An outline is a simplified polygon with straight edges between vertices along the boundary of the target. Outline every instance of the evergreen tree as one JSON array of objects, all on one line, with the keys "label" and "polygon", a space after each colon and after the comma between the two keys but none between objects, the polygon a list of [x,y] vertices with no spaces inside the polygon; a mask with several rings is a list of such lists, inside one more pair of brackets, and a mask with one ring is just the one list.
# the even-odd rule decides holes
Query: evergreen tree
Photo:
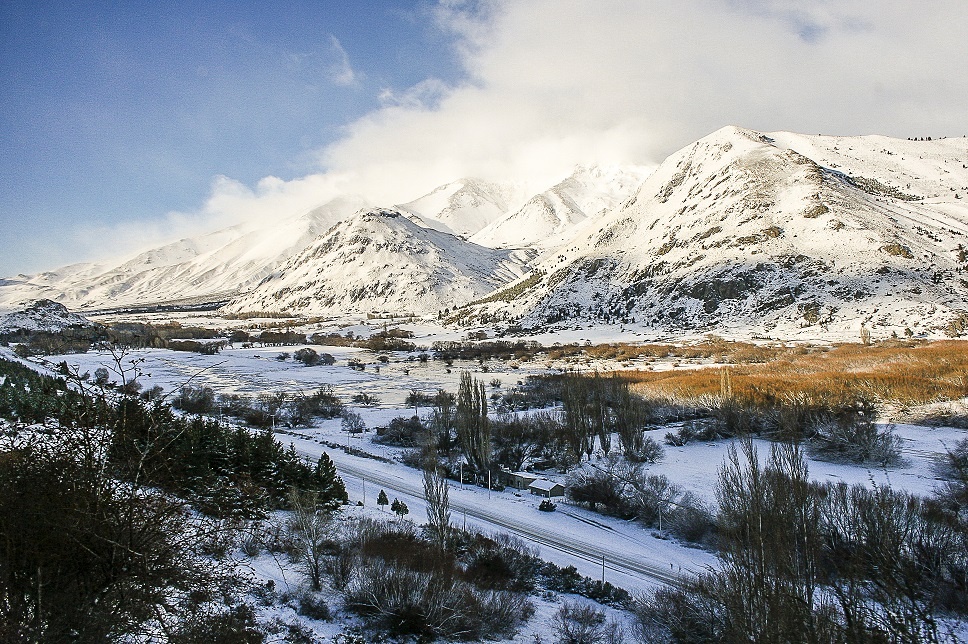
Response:
[{"label": "evergreen tree", "polygon": [[343,480],[337,473],[335,465],[330,458],[327,453],[323,452],[318,461],[314,473],[315,486],[320,496],[320,503],[331,509],[336,509],[340,504],[348,502],[348,497]]},{"label": "evergreen tree", "polygon": [[387,506],[389,503],[388,497],[384,490],[381,489],[377,499],[377,503],[383,510],[383,506]]},{"label": "evergreen tree", "polygon": [[391,506],[391,510],[401,518],[409,513],[409,509],[406,503],[402,502],[395,498]]}]

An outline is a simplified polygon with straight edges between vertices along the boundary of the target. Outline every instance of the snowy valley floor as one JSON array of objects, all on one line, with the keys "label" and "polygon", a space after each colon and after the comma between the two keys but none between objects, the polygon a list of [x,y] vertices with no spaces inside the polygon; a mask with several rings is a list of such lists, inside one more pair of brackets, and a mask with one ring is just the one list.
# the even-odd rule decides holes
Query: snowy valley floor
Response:
[{"label": "snowy valley floor", "polygon": [[[410,392],[456,391],[461,371],[469,371],[496,393],[519,384],[528,376],[576,367],[586,370],[623,368],[680,369],[718,365],[678,359],[636,362],[531,360],[514,363],[499,361],[419,361],[419,351],[379,353],[350,347],[312,346],[316,351],[333,355],[336,364],[306,367],[292,359],[281,360],[277,357],[300,346],[228,348],[213,356],[159,349],[134,350],[124,358],[124,366],[140,373],[139,380],[145,389],[160,385],[171,398],[183,385],[210,387],[219,394],[309,393],[321,386],[330,386],[344,402],[362,393],[379,401],[369,406],[347,404],[371,430],[401,416],[412,416],[415,410],[404,402]],[[639,524],[597,514],[559,499],[557,512],[538,512],[539,497],[509,489],[500,492],[452,482],[449,493],[453,523],[488,532],[510,532],[539,549],[542,558],[562,566],[572,565],[589,578],[605,580],[631,591],[649,590],[672,579],[718,566],[714,553],[686,545]],[[363,508],[351,507],[344,512],[382,515],[375,502],[380,490],[407,503],[411,511],[407,519],[421,523],[426,519],[420,472],[400,462],[402,449],[372,443],[372,430],[354,437],[342,431],[340,419],[318,421],[311,427],[276,427],[278,440],[315,460],[323,450],[330,454],[344,478],[352,503],[364,502]],[[901,441],[902,462],[894,467],[880,469],[810,460],[810,476],[816,480],[887,486],[921,495],[930,494],[940,483],[934,469],[947,450],[968,436],[964,429],[897,424],[892,427]],[[664,445],[664,458],[648,468],[713,504],[718,473],[731,441],[698,442],[679,447]],[[293,583],[297,574],[266,555],[252,562],[253,573],[264,580],[273,579],[279,589]],[[63,360],[82,373],[113,366],[110,354],[95,352],[49,357],[51,364]],[[537,601],[537,614],[515,640],[529,643],[542,631],[561,598]],[[608,338],[601,332],[575,331],[568,335],[536,338],[547,346],[556,341],[604,342]],[[462,339],[460,334],[426,326],[419,329],[415,342],[427,346],[434,341]],[[339,625],[314,625],[318,635],[331,637],[340,631]],[[761,458],[769,453],[769,442],[756,440]],[[343,451],[346,446],[380,458],[365,458]],[[564,483],[565,475],[549,471],[541,474]],[[347,366],[352,359],[366,364],[362,371]],[[366,333],[368,326],[340,327]],[[667,427],[652,436],[660,443]]]}]

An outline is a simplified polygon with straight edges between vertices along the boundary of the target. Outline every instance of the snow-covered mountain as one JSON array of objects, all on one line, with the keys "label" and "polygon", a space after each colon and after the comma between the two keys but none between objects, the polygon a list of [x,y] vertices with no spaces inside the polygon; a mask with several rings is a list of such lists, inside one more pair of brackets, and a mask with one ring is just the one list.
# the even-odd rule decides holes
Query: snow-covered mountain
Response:
[{"label": "snow-covered mountain", "polygon": [[[197,304],[229,301],[252,290],[330,228],[370,204],[360,197],[348,196],[331,201],[307,213],[279,213],[278,220],[248,222],[203,235],[165,244],[122,260],[73,265],[31,276],[23,275],[0,281],[0,308],[9,310],[37,299],[52,299],[81,310],[166,304]],[[528,196],[520,182],[495,183],[474,179],[460,179],[395,209],[420,226],[467,238],[500,218],[517,212]],[[577,213],[596,210],[620,198],[608,193],[609,177],[616,172],[585,169],[548,192],[565,194]],[[519,217],[522,243],[505,244],[519,247],[534,239],[546,239],[543,230]],[[513,225],[501,229],[505,237],[513,236]],[[621,191],[625,189],[621,179],[610,183]],[[504,277],[491,276],[499,284]]]},{"label": "snow-covered mountain", "polygon": [[235,313],[247,312],[284,311],[308,315],[354,313],[381,311],[422,314],[435,313],[478,298],[526,273],[525,265],[534,253],[492,250],[466,241],[456,236],[420,226],[398,209],[370,209],[334,226],[274,271],[251,291],[231,301],[223,310]]},{"label": "snow-covered mountain", "polygon": [[36,299],[50,298],[76,309],[127,306],[196,300],[226,300],[251,287],[337,222],[369,204],[361,197],[347,196],[338,198],[308,212],[293,216],[281,212],[279,221],[251,221],[197,237],[184,239],[148,250],[119,263],[77,264],[31,276],[22,275],[4,281],[0,287],[0,306],[11,308]]},{"label": "snow-covered mountain", "polygon": [[0,333],[15,332],[20,330],[35,331],[57,332],[70,327],[81,328],[95,326],[91,321],[84,317],[71,312],[61,304],[48,300],[39,300],[18,311],[0,317]]},{"label": "snow-covered mountain", "polygon": [[876,136],[852,137],[805,136],[787,133],[763,134],[729,126],[683,149],[664,161],[628,202],[601,217],[578,224],[571,239],[535,261],[533,275],[459,312],[463,322],[494,315],[527,326],[595,321],[635,321],[664,328],[747,329],[766,333],[779,326],[789,330],[815,325],[848,329],[863,325],[916,332],[941,329],[968,308],[968,262],[968,139],[908,141]]},{"label": "snow-covered mountain", "polygon": [[651,174],[642,168],[579,167],[571,176],[529,199],[518,185],[462,179],[397,208],[358,210],[367,205],[361,198],[343,198],[304,214],[279,213],[279,221],[248,223],[162,246],[121,262],[75,265],[41,274],[0,281],[0,305],[9,308],[43,297],[78,309],[153,304],[169,301],[228,301],[226,312],[284,311],[325,315],[386,310],[428,313],[464,306],[452,320],[462,324],[503,319],[525,327],[610,321],[674,330],[687,328],[775,334],[821,328],[851,334],[862,325],[902,333],[968,326],[968,138],[910,142],[878,136],[840,137],[756,132],[728,126],[674,153]]},{"label": "snow-covered mountain", "polygon": [[472,241],[485,246],[500,248],[516,248],[529,246],[554,247],[577,224],[587,219],[595,217],[619,205],[631,196],[650,172],[644,167],[622,167],[578,166],[571,175],[549,189],[532,197],[520,209],[508,212],[472,237]]},{"label": "snow-covered mountain", "polygon": [[511,183],[496,183],[470,178],[465,178],[441,186],[416,200],[397,206],[398,210],[416,215],[423,226],[460,236],[470,237],[507,213],[510,209],[518,207],[527,196],[521,184]]}]

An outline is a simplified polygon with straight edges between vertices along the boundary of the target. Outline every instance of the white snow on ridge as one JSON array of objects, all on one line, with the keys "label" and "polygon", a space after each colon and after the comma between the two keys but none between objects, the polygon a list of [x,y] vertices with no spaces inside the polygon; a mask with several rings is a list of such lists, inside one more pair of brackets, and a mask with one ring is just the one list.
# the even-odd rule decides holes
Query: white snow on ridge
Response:
[{"label": "white snow on ridge", "polygon": [[333,227],[264,280],[250,292],[235,299],[223,309],[228,312],[294,311],[306,315],[355,313],[377,311],[424,314],[433,314],[480,297],[497,287],[526,273],[525,262],[531,257],[527,254],[491,250],[446,233],[420,227],[399,210],[371,209]]},{"label": "white snow on ridge", "polygon": [[58,332],[68,327],[90,327],[95,325],[91,321],[84,317],[70,312],[66,307],[50,300],[39,300],[19,311],[0,317],[0,332],[9,332],[21,330],[32,331]]},{"label": "white snow on ridge", "polygon": [[509,212],[476,234],[471,240],[485,246],[500,248],[517,248],[529,246],[550,248],[563,241],[563,237],[573,231],[576,225],[588,219],[594,218],[619,205],[631,196],[649,174],[649,169],[642,167],[620,167],[578,166],[572,174],[551,188],[533,197],[518,210]]},{"label": "white snow on ridge", "polygon": [[441,231],[464,237],[470,237],[506,213],[509,209],[517,207],[527,196],[522,185],[511,183],[500,184],[469,178],[465,178],[439,187],[430,193],[410,202],[397,206],[398,210],[415,214],[421,218],[422,225]]},{"label": "white snow on ridge", "polygon": [[[460,179],[392,210],[400,221],[361,229],[362,198],[342,198],[303,215],[280,214],[279,221],[249,223],[152,249],[120,263],[85,264],[0,282],[0,307],[9,307],[44,297],[81,310],[183,301],[231,301],[226,310],[335,315],[385,309],[429,314],[479,301],[459,314],[460,324],[502,321],[533,329],[610,324],[662,331],[765,335],[855,336],[861,324],[888,332],[938,336],[968,308],[968,139],[907,141],[878,136],[841,137],[759,132],[728,126],[674,153],[653,172],[637,167],[581,167],[554,186],[529,198],[519,184]],[[525,275],[527,281],[495,293]]]},{"label": "white snow on ridge", "polygon": [[[597,219],[576,226],[570,239],[543,255],[533,267],[544,277],[509,301],[497,299],[461,315],[465,321],[476,313],[533,327],[546,324],[631,323],[656,328],[744,329],[761,334],[780,328],[786,334],[811,326],[855,332],[862,324],[935,335],[966,306],[968,285],[960,276],[966,267],[964,244],[968,244],[968,193],[968,139],[953,139],[937,142],[898,141],[881,137],[811,137],[785,134],[767,135],[734,127],[724,128],[672,155],[650,176],[631,200]],[[818,156],[825,166],[793,148]],[[878,154],[891,162],[878,164]]]},{"label": "white snow on ridge", "polygon": [[272,222],[251,221],[194,238],[187,238],[145,251],[116,265],[108,263],[76,265],[32,276],[21,276],[0,287],[0,307],[11,308],[39,298],[49,298],[63,303],[74,309],[132,306],[190,299],[207,298],[214,300],[227,299],[261,280],[290,255],[300,250],[335,223],[368,205],[361,197],[348,196],[336,199],[309,212]]}]

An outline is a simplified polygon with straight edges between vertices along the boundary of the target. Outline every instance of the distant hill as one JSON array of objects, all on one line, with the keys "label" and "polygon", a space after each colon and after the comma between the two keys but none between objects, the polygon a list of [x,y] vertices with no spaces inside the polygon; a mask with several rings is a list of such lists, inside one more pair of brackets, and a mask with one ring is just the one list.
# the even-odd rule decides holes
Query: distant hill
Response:
[{"label": "distant hill", "polygon": [[79,328],[96,326],[93,322],[82,316],[72,313],[64,305],[48,300],[39,300],[19,311],[0,317],[0,333],[15,332],[20,330],[35,331],[58,332],[66,328],[74,327]]},{"label": "distant hill", "polygon": [[640,167],[582,166],[546,190],[529,196],[517,182],[495,183],[465,177],[401,206],[377,209],[358,196],[339,199],[306,213],[279,213],[279,220],[252,222],[156,248],[123,261],[81,265],[0,281],[0,305],[9,309],[43,297],[79,309],[115,308],[130,305],[226,302],[223,311],[337,315],[351,312],[394,311],[433,315],[463,307],[448,319],[455,324],[503,323],[529,329],[611,323],[672,332],[682,330],[729,331],[740,335],[814,333],[834,337],[855,336],[861,325],[884,333],[940,335],[968,329],[968,138],[913,141],[877,136],[840,137],[758,132],[728,126],[677,151],[651,173]]},{"label": "distant hill", "polygon": [[364,313],[374,311],[412,312],[418,314],[432,314],[475,299],[526,273],[525,265],[533,253],[492,250],[466,241],[456,236],[420,226],[396,209],[370,209],[334,226],[306,248],[286,262],[249,292],[235,299],[223,308],[227,312],[287,311],[308,314]]}]

